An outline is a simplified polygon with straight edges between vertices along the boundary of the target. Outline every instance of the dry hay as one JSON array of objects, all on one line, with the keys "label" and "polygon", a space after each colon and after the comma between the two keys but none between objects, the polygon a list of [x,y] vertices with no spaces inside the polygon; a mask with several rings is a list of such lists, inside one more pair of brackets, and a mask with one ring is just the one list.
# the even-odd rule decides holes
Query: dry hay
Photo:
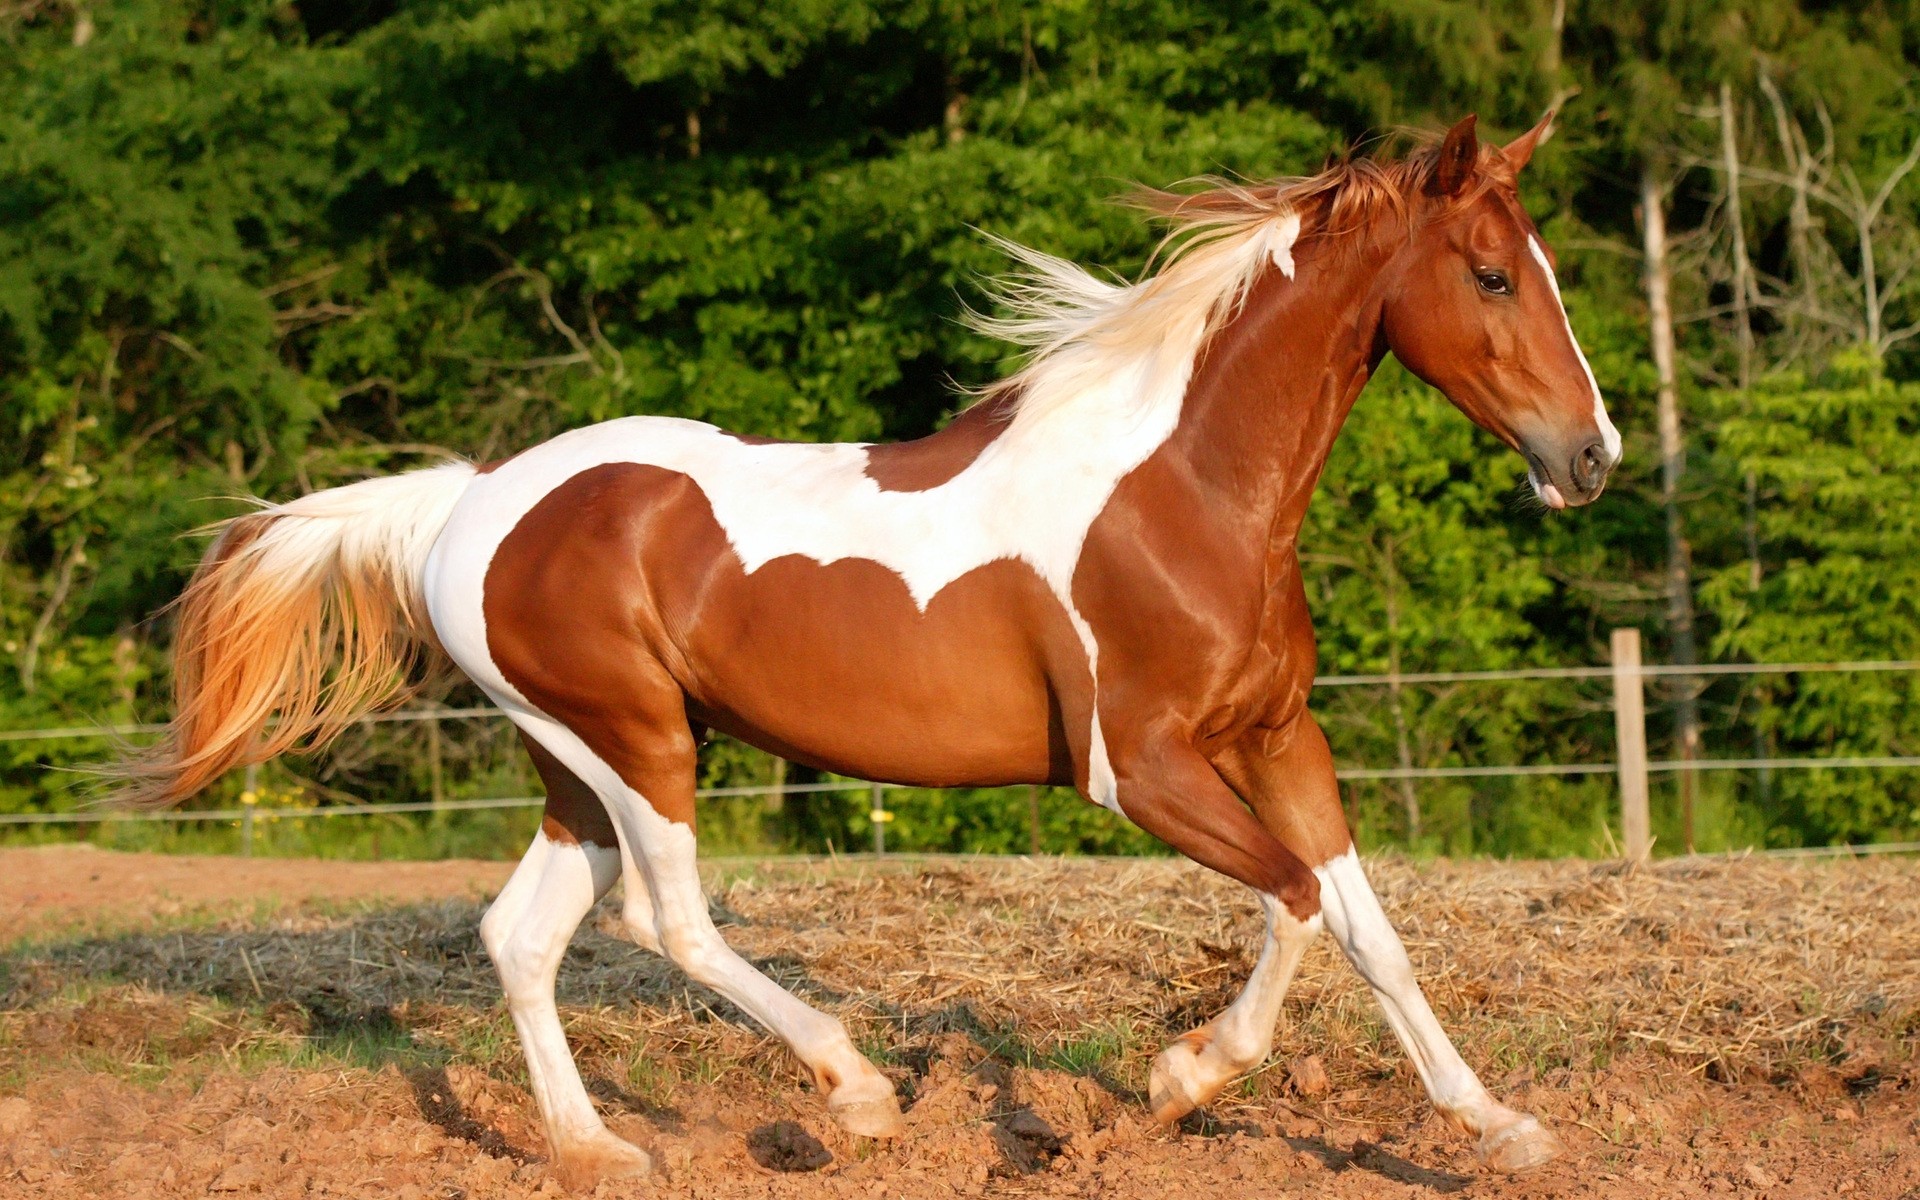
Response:
[{"label": "dry hay", "polygon": [[[881,1145],[843,1133],[786,1052],[657,959],[608,934],[618,910],[608,905],[578,941],[560,978],[565,1015],[590,1089],[615,1130],[647,1147],[661,1170],[643,1185],[603,1193],[729,1200],[857,1200],[885,1196],[1203,1197],[1284,1194],[1355,1200],[1461,1191],[1476,1183],[1470,1144],[1431,1112],[1366,995],[1323,938],[1294,987],[1276,1058],[1172,1135],[1147,1122],[1137,1090],[1161,1042],[1217,1011],[1241,985],[1258,920],[1243,891],[1179,862],[949,860],[732,865],[710,876],[713,913],[731,941],[782,982],[843,1017],[909,1100],[906,1137]],[[1386,862],[1372,869],[1443,1019],[1497,1092],[1553,1124],[1573,1150],[1567,1161],[1498,1188],[1518,1200],[1579,1194],[1605,1200],[1759,1190],[1769,1195],[1893,1200],[1920,1193],[1913,1146],[1920,863],[1685,862],[1630,873],[1597,865]],[[525,1200],[556,1194],[518,1050],[474,930],[481,906],[472,900],[393,906],[257,908],[241,916],[175,911],[142,933],[82,938],[47,928],[42,943],[0,952],[0,1194],[31,1200],[179,1200],[212,1194]]]},{"label": "dry hay", "polygon": [[[1420,863],[1383,858],[1369,868],[1438,1014],[1489,1081],[1509,1084],[1602,1067],[1623,1055],[1650,1053],[1715,1079],[1788,1077],[1814,1066],[1866,1087],[1912,1064],[1920,1018],[1920,864],[1895,860],[1812,864],[1695,858],[1633,871],[1588,863]],[[1244,890],[1181,861],[941,860],[735,866],[715,880],[711,908],[729,941],[781,983],[844,1019],[864,1048],[908,1079],[945,1035],[960,1034],[1007,1064],[1061,1068],[1097,1080],[1118,1097],[1137,1098],[1150,1057],[1167,1038],[1207,1019],[1233,998],[1251,965],[1257,915]],[[523,1077],[492,973],[474,932],[481,905],[463,900],[356,912],[322,912],[40,947],[7,957],[0,1059],[57,1049],[160,1072],[202,1053],[228,1062],[370,1040],[417,1061],[470,1061],[507,1080]],[[561,1005],[588,1072],[644,1106],[669,1096],[678,1080],[706,1082],[731,1069],[795,1079],[787,1056],[715,995],[617,937],[617,908],[607,903],[573,946],[561,975]],[[1276,1062],[1314,1053],[1327,1067],[1333,1107],[1360,1085],[1400,1076],[1409,1086],[1368,1092],[1369,1120],[1403,1119],[1420,1103],[1410,1070],[1351,971],[1322,938],[1290,991]],[[1223,1103],[1263,1103],[1288,1094],[1285,1070],[1259,1073]]]}]

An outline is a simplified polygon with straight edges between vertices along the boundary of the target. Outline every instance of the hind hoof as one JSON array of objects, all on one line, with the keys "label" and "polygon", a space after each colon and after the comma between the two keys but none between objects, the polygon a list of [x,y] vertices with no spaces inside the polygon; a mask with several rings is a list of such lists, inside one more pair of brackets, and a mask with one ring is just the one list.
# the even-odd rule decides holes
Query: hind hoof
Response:
[{"label": "hind hoof", "polygon": [[644,1177],[652,1172],[652,1160],[646,1152],[603,1129],[599,1134],[555,1152],[554,1174],[562,1185],[571,1191],[590,1191],[603,1181]]},{"label": "hind hoof", "polygon": [[1483,1165],[1493,1170],[1511,1174],[1533,1170],[1563,1155],[1566,1148],[1558,1137],[1531,1116],[1522,1116],[1518,1120],[1485,1134],[1476,1148],[1476,1153]]},{"label": "hind hoof", "polygon": [[829,1114],[847,1132],[860,1136],[875,1138],[892,1138],[900,1136],[904,1128],[904,1120],[896,1098],[889,1095],[882,1098],[858,1100],[839,1105],[829,1102]]}]

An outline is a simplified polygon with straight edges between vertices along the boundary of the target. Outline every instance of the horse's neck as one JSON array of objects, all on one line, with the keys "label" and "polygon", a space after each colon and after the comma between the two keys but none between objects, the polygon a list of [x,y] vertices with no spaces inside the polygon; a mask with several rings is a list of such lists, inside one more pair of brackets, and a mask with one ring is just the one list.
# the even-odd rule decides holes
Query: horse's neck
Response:
[{"label": "horse's neck", "polygon": [[1170,449],[1181,455],[1197,484],[1230,503],[1239,519],[1267,530],[1269,539],[1291,547],[1335,438],[1382,354],[1379,276],[1384,264],[1380,252],[1342,253],[1340,247],[1324,243],[1302,255],[1293,279],[1270,269],[1255,283],[1238,313],[1210,336],[1195,365]]}]

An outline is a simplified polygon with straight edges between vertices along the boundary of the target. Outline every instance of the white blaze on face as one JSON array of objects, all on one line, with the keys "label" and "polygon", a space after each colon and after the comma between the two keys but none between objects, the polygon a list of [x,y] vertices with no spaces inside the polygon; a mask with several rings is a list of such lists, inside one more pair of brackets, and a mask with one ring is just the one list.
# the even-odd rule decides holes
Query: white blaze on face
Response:
[{"label": "white blaze on face", "polygon": [[1530,235],[1528,241],[1530,251],[1543,273],[1560,314],[1570,343],[1585,374],[1591,390],[1594,416],[1605,449],[1610,457],[1610,465],[1617,465],[1622,458],[1622,446],[1620,434],[1605,410],[1600,390],[1591,368],[1570,325],[1551,263],[1537,237]]}]

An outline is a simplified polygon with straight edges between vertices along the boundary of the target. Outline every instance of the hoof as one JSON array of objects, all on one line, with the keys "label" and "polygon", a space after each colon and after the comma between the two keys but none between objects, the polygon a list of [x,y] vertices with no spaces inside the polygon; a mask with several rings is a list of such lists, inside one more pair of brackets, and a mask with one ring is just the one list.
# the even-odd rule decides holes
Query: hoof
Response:
[{"label": "hoof", "polygon": [[597,1135],[582,1140],[555,1153],[554,1174],[563,1186],[574,1191],[590,1191],[602,1181],[643,1177],[651,1173],[652,1161],[648,1153],[602,1129]]},{"label": "hoof", "polygon": [[1555,1135],[1531,1116],[1521,1116],[1517,1120],[1484,1134],[1475,1150],[1484,1167],[1506,1173],[1520,1173],[1542,1166],[1565,1153],[1565,1147]]},{"label": "hoof", "polygon": [[842,1128],[855,1135],[876,1138],[892,1138],[902,1135],[904,1121],[896,1098],[890,1094],[880,1098],[856,1100],[836,1105],[829,1099],[829,1113]]},{"label": "hoof", "polygon": [[1164,1049],[1152,1066],[1149,1085],[1149,1104],[1154,1121],[1170,1125],[1176,1123],[1211,1098],[1219,1089],[1206,1087],[1201,1081],[1203,1071],[1199,1060],[1204,1043],[1196,1045],[1192,1034],[1175,1041]]}]

